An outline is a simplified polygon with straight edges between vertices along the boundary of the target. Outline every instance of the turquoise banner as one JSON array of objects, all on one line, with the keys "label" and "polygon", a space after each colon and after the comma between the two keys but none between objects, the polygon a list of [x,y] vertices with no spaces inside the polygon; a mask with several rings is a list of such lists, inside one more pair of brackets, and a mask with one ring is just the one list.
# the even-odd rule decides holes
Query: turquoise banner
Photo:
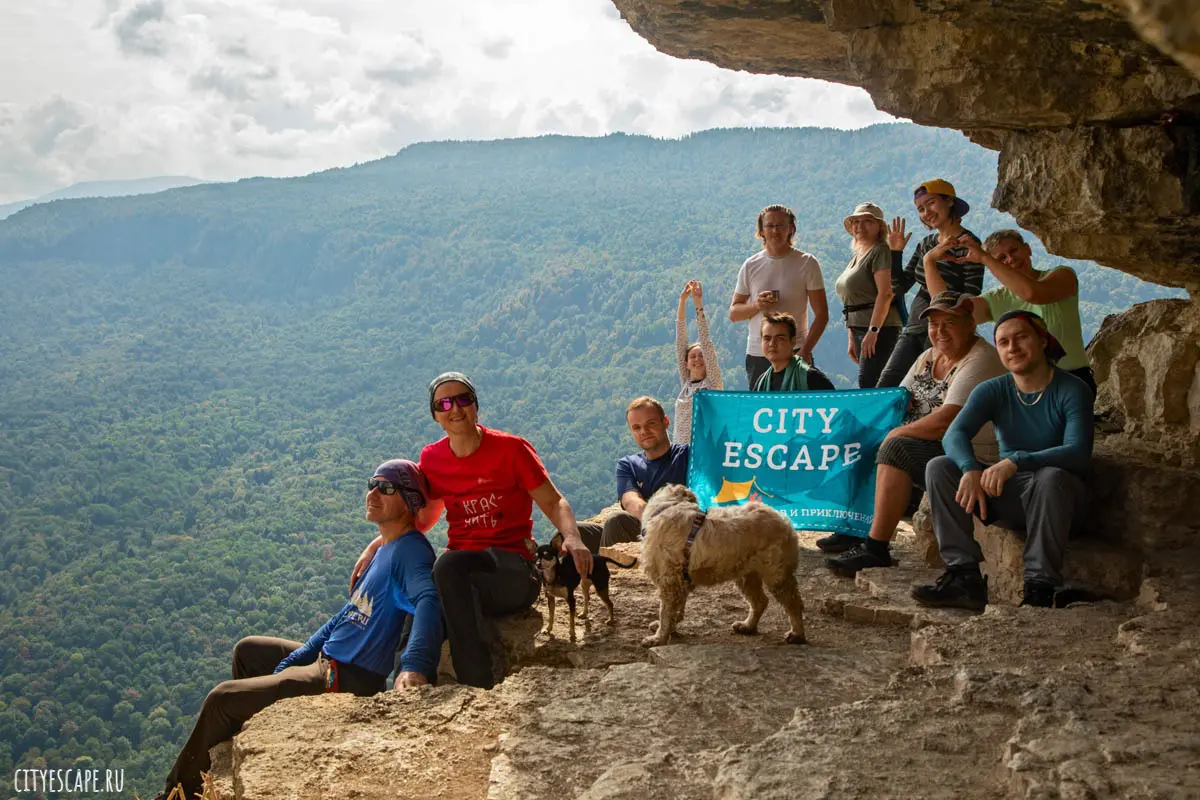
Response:
[{"label": "turquoise banner", "polygon": [[886,434],[900,423],[908,403],[908,392],[898,388],[832,392],[763,393],[702,391],[694,396],[688,486],[698,497],[701,508],[760,501],[786,514],[796,529],[839,532],[866,537],[873,518],[875,475],[875,455]]}]

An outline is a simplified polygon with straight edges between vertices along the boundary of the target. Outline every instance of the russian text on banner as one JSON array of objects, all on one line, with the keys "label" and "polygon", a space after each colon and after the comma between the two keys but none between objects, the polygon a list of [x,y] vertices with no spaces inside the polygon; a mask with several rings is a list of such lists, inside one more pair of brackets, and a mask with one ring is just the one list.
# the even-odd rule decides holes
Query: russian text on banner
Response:
[{"label": "russian text on banner", "polygon": [[873,519],[876,453],[886,435],[902,418],[909,400],[907,391],[898,388],[831,392],[762,393],[700,390],[694,397],[688,485],[698,497],[701,509],[760,500],[785,514],[797,529],[841,532],[866,537]]}]

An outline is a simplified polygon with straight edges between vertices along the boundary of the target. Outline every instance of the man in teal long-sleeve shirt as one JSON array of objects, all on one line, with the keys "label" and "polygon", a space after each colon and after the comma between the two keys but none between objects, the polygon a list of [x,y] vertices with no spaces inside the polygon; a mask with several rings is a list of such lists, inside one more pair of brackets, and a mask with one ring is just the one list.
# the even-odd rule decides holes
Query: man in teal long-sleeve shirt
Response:
[{"label": "man in teal long-sleeve shirt", "polygon": [[[923,604],[982,610],[987,602],[987,585],[978,568],[984,556],[973,535],[973,514],[988,524],[1000,522],[1026,531],[1023,605],[1051,607],[1057,586],[1061,586],[1063,558],[1071,527],[1081,512],[1085,498],[1084,479],[1090,470],[1094,434],[1091,390],[1082,380],[1054,366],[1064,351],[1038,315],[1022,309],[1004,314],[996,323],[994,336],[998,353],[1009,374],[978,384],[942,440],[946,455],[930,461],[925,472],[935,533],[946,571],[935,584],[914,586],[912,596]],[[986,467],[978,462],[971,446],[971,438],[989,421],[994,425],[1001,461]]]}]

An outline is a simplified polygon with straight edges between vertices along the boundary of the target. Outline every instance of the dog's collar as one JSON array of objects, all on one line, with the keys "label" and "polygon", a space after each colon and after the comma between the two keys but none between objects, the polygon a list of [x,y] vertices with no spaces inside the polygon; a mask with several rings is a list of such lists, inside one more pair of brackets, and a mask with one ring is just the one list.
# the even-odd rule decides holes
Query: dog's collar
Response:
[{"label": "dog's collar", "polygon": [[690,585],[691,581],[689,570],[690,553],[695,539],[701,527],[704,523],[706,519],[706,513],[698,511],[693,517],[693,522],[685,543],[682,568],[684,581]]}]

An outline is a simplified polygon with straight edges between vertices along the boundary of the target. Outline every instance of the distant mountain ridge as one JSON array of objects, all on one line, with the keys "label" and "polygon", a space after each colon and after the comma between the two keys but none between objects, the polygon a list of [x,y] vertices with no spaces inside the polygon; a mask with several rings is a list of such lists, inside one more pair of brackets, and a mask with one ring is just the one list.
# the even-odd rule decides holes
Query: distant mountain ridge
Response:
[{"label": "distant mountain ridge", "polygon": [[[769,202],[789,203],[799,216],[798,247],[819,258],[830,299],[830,327],[816,350],[817,363],[844,387],[854,374],[833,286],[851,253],[842,218],[865,199],[904,217],[920,239],[911,190],[929,177],[947,177],[973,205],[965,225],[981,236],[1013,221],[990,207],[997,157],[953,132],[896,124],[857,130],[720,130],[668,141],[625,135],[417,144],[387,159],[292,179],[250,179],[140,195],[37,204],[0,223],[0,629],[0,775],[15,767],[121,766],[141,796],[154,796],[208,689],[228,675],[229,650],[240,636],[258,633],[304,639],[346,602],[349,568],[373,531],[361,516],[368,470],[388,457],[411,457],[442,434],[430,417],[425,386],[440,370],[462,369],[479,387],[482,423],[528,437],[578,514],[584,517],[615,501],[614,461],[634,449],[622,413],[631,397],[651,393],[670,407],[679,387],[673,348],[675,308],[684,281],[699,278],[727,386],[741,389],[746,328],[725,316],[739,264],[756,249],[754,215]],[[1092,264],[1077,263],[1086,336],[1111,312],[1172,292]],[[1035,246],[1038,265],[1059,262]]]},{"label": "distant mountain ridge", "polygon": [[202,180],[186,176],[159,176],[147,178],[120,180],[80,182],[31,199],[0,205],[0,219],[4,219],[31,205],[65,199],[116,197],[156,193],[162,191],[196,185],[207,182]]}]

